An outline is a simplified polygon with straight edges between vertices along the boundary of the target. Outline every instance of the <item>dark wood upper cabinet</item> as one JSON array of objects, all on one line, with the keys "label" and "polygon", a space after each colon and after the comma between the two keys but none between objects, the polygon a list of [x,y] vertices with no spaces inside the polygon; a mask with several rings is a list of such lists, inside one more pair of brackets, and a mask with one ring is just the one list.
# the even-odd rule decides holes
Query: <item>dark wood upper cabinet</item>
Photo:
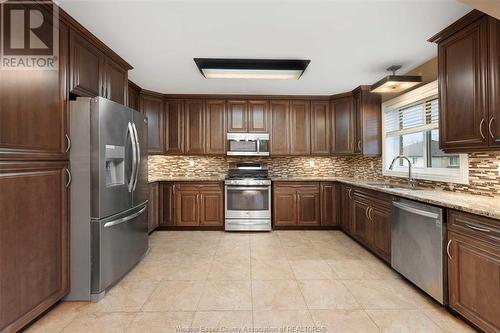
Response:
[{"label": "dark wood upper cabinet", "polygon": [[128,80],[128,102],[127,100],[128,107],[138,111],[139,109],[139,100],[140,96],[141,88],[132,82]]},{"label": "dark wood upper cabinet", "polygon": [[470,152],[500,147],[500,134],[498,121],[499,107],[498,93],[500,84],[499,77],[500,55],[499,50],[499,20],[478,11],[474,10],[457,21],[429,40],[438,44],[438,70],[440,101],[440,116],[439,120],[440,138],[440,147],[447,152]]},{"label": "dark wood upper cabinet", "polygon": [[247,120],[248,125],[247,128],[248,132],[265,133],[269,133],[269,102],[265,100],[249,100],[247,104],[248,115]]},{"label": "dark wood upper cabinet", "polygon": [[227,100],[227,132],[235,132],[239,133],[248,131],[248,123],[247,104],[247,100]]},{"label": "dark wood upper cabinet", "polygon": [[355,128],[354,130],[355,122],[355,118],[353,102],[353,96],[346,96],[339,98],[333,99],[331,103],[332,113],[332,122],[331,126],[332,130],[332,153],[337,154],[350,154],[354,153]]},{"label": "dark wood upper cabinet", "polygon": [[448,278],[449,306],[485,332],[500,332],[500,318],[497,313],[500,306],[500,226],[498,221],[453,210],[448,210]]},{"label": "dark wood upper cabinet", "polygon": [[205,105],[205,119],[206,123],[205,130],[205,153],[208,154],[221,155],[225,154],[226,140],[226,109],[224,100],[206,100]]},{"label": "dark wood upper cabinet", "polygon": [[128,70],[120,66],[112,60],[108,58],[105,59],[104,74],[104,91],[102,95],[107,98],[123,105],[127,105],[126,101],[128,93]]},{"label": "dark wood upper cabinet", "polygon": [[68,144],[66,137],[68,133],[67,115],[68,99],[67,79],[68,73],[68,51],[69,29],[62,21],[59,25],[59,53],[58,62],[59,70],[2,70],[0,74],[0,160],[65,160],[69,157],[66,151]]},{"label": "dark wood upper cabinet", "polygon": [[489,72],[490,76],[488,81],[489,85],[489,119],[488,128],[490,147],[500,147],[500,21],[489,16],[490,47],[489,60]]},{"label": "dark wood upper cabinet", "polygon": [[290,101],[290,155],[309,155],[311,152],[311,122],[310,101]]},{"label": "dark wood upper cabinet", "polygon": [[205,154],[205,128],[204,117],[205,119],[204,102],[202,99],[191,99],[189,100],[185,100],[184,105],[185,127],[184,125],[185,137],[185,154]]},{"label": "dark wood upper cabinet", "polygon": [[140,95],[140,110],[148,119],[148,150],[149,154],[163,154],[165,151],[165,126],[164,119],[163,98],[159,95],[144,91]]},{"label": "dark wood upper cabinet", "polygon": [[104,55],[98,48],[78,32],[70,28],[69,44],[70,54],[70,92],[78,96],[94,97],[103,95],[103,69],[105,60]]},{"label": "dark wood upper cabinet", "polygon": [[337,183],[323,182],[320,185],[320,194],[321,202],[320,206],[321,210],[321,225],[330,226],[338,224],[339,216],[340,191],[340,187]]},{"label": "dark wood upper cabinet", "polygon": [[289,101],[277,100],[270,101],[271,122],[270,141],[271,145],[270,154],[273,155],[286,155],[290,154],[290,105]]},{"label": "dark wood upper cabinet", "polygon": [[371,93],[369,86],[361,86],[353,91],[353,105],[356,122],[355,131],[354,152],[367,156],[380,156],[382,151],[381,138],[381,94]]},{"label": "dark wood upper cabinet", "polygon": [[68,211],[69,201],[67,184],[67,162],[24,162],[20,163],[0,163],[0,191],[1,195],[0,224],[0,332],[16,332],[45,311],[68,293],[69,289],[69,224]]},{"label": "dark wood upper cabinet", "polygon": [[164,99],[165,107],[165,127],[166,131],[165,152],[168,155],[176,155],[184,153],[184,101],[181,99]]},{"label": "dark wood upper cabinet", "polygon": [[329,155],[331,152],[330,145],[331,141],[330,130],[330,113],[329,102],[325,101],[312,101],[311,104],[311,155]]}]

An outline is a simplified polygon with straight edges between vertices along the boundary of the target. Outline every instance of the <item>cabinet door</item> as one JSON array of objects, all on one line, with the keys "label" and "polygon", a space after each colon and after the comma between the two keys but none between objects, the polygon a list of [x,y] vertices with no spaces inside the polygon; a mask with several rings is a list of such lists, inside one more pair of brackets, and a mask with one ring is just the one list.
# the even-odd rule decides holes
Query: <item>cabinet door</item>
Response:
[{"label": "cabinet door", "polygon": [[316,225],[320,225],[321,220],[320,211],[320,193],[318,185],[312,186],[302,187],[297,190],[297,224],[300,226]]},{"label": "cabinet door", "polygon": [[184,153],[184,104],[183,100],[169,100],[165,100],[165,124],[166,132],[165,153],[167,154],[178,155]]},{"label": "cabinet door", "polygon": [[160,189],[159,191],[160,186],[158,182],[150,183],[150,188],[148,206],[148,232],[150,233],[156,229],[159,225],[160,209],[159,205],[160,199]]},{"label": "cabinet door", "polygon": [[341,200],[340,217],[340,224],[342,228],[347,234],[352,235],[351,224],[352,206],[352,192],[353,190],[351,186],[346,185],[342,185],[341,196],[342,196]]},{"label": "cabinet door", "polygon": [[19,159],[30,160],[61,160],[68,159],[66,134],[68,134],[67,117],[67,102],[69,95],[67,87],[68,63],[68,51],[69,29],[64,23],[59,22],[59,56],[58,60],[59,70],[1,70],[0,77],[0,159],[7,160]]},{"label": "cabinet door", "polygon": [[5,163],[0,165],[0,317],[0,332],[16,332],[66,295],[69,289],[69,230],[67,178],[65,162],[31,162],[23,164]]},{"label": "cabinet door", "polygon": [[345,97],[334,100],[331,104],[332,108],[332,129],[333,133],[332,138],[333,139],[332,148],[333,153],[338,154],[350,154],[354,152],[354,132],[355,120],[353,104],[353,99],[351,96]]},{"label": "cabinet door", "polygon": [[247,105],[247,101],[243,100],[228,100],[227,103],[228,112],[227,113],[228,120],[227,127],[227,132],[235,132],[239,133],[248,131],[248,124]]},{"label": "cabinet door", "polygon": [[161,96],[151,95],[145,93],[141,93],[140,104],[140,110],[148,119],[148,150],[149,154],[163,154],[165,146],[164,145],[165,141],[164,136],[165,128],[164,119],[163,100]]},{"label": "cabinet door", "polygon": [[500,145],[500,21],[491,17],[489,18],[490,32],[490,61],[489,65],[490,69],[489,89],[489,113],[490,119],[488,125],[488,130],[490,138],[489,146],[498,148]]},{"label": "cabinet door", "polygon": [[487,42],[488,34],[487,30],[488,24],[486,15],[485,16],[439,43],[438,50],[440,93],[440,116],[439,120],[440,140],[440,147],[445,150],[480,148],[488,145],[487,133],[488,129],[488,116],[485,86],[486,78],[486,66],[488,59]]},{"label": "cabinet door", "polygon": [[286,155],[290,154],[290,120],[289,101],[270,101],[271,123],[271,129],[270,138],[271,148],[270,155]]},{"label": "cabinet door", "polygon": [[268,101],[262,100],[248,100],[248,132],[258,132],[269,133],[269,117],[268,113],[269,105]]},{"label": "cabinet door", "polygon": [[297,206],[296,189],[294,188],[276,186],[276,184],[273,189],[273,218],[275,226],[291,226],[297,224]]},{"label": "cabinet door", "polygon": [[168,182],[162,182],[160,189],[161,192],[160,199],[161,206],[159,211],[161,212],[160,219],[160,223],[159,221],[160,226],[171,226],[175,225],[175,184]]},{"label": "cabinet door", "polygon": [[195,226],[199,225],[199,192],[195,190],[175,190],[175,212],[176,216],[175,225],[178,226]]},{"label": "cabinet door", "polygon": [[200,225],[207,226],[222,226],[224,223],[223,211],[224,203],[223,194],[222,190],[218,191],[206,191],[202,190],[200,194]]},{"label": "cabinet door", "polygon": [[311,128],[310,101],[292,101],[290,104],[290,143],[290,155],[309,155],[311,152],[310,146],[311,131],[310,133]]},{"label": "cabinet door", "polygon": [[205,119],[206,123],[205,127],[205,154],[224,155],[226,150],[226,119],[225,100],[207,100],[205,106]]},{"label": "cabinet door", "polygon": [[339,194],[338,185],[334,183],[321,183],[320,188],[321,210],[321,225],[338,225],[338,212]]},{"label": "cabinet door", "polygon": [[500,328],[500,317],[497,312],[500,307],[500,248],[496,245],[455,232],[448,231],[449,248],[448,269],[449,306],[486,332],[498,332]]},{"label": "cabinet door", "polygon": [[331,140],[330,133],[330,115],[329,102],[318,101],[314,102],[311,102],[311,155],[330,155],[330,144]]},{"label": "cabinet door", "polygon": [[139,109],[140,88],[134,84],[130,81],[128,81],[128,100],[127,102],[129,107],[133,109],[138,111]]},{"label": "cabinet door", "polygon": [[368,246],[370,243],[371,236],[370,233],[370,228],[369,224],[370,222],[368,218],[369,204],[355,195],[352,202],[352,235],[356,238],[361,242]]},{"label": "cabinet door", "polygon": [[373,201],[369,213],[370,225],[371,229],[370,233],[371,237],[370,245],[374,252],[375,252],[387,262],[390,263],[391,257],[391,223],[392,219],[390,206],[381,205]]},{"label": "cabinet door", "polygon": [[102,75],[104,72],[103,68],[104,64],[104,57],[100,50],[77,32],[71,29],[70,30],[70,92],[78,96],[85,96],[89,97],[102,96],[102,87],[103,79]]},{"label": "cabinet door", "polygon": [[200,99],[194,100],[186,100],[184,105],[185,125],[185,154],[205,154],[205,143],[204,145],[205,137],[204,110],[204,101]]},{"label": "cabinet door", "polygon": [[361,153],[362,151],[363,139],[362,141],[363,135],[363,117],[361,108],[362,106],[362,94],[359,90],[359,92],[355,93],[353,97],[353,113],[355,120],[355,124],[353,149],[354,153]]},{"label": "cabinet door", "polygon": [[110,59],[105,59],[105,91],[103,95],[107,98],[120,104],[125,105],[128,87],[127,71]]}]

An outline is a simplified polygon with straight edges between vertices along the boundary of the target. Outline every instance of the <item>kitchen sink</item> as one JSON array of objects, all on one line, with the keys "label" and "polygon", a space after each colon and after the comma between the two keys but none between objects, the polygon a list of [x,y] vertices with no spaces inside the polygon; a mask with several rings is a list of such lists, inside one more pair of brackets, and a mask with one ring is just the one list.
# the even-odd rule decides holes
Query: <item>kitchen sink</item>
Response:
[{"label": "kitchen sink", "polygon": [[386,189],[393,189],[412,190],[419,190],[422,188],[416,187],[412,188],[412,187],[405,185],[396,184],[384,183],[367,183],[368,185],[373,186],[374,186]]}]

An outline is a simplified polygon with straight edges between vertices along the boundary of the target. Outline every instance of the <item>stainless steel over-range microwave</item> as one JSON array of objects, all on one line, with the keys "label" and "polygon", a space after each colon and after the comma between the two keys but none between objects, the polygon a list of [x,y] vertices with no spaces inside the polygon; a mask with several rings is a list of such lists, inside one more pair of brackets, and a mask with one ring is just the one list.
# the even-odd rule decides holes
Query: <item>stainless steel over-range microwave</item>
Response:
[{"label": "stainless steel over-range microwave", "polygon": [[228,144],[227,151],[227,155],[234,156],[269,156],[269,133],[227,133],[227,138]]}]

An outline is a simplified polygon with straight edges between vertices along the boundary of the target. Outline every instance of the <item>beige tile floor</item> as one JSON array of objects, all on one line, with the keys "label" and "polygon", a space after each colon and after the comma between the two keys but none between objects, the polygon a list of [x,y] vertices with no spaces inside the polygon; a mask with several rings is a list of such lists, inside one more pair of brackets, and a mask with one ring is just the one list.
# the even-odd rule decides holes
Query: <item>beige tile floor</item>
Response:
[{"label": "beige tile floor", "polygon": [[[234,233],[190,231],[178,232],[154,232],[150,239],[150,251],[144,260],[139,264],[98,303],[63,302],[28,328],[27,332],[64,333],[135,332],[223,333],[250,332],[251,327],[260,328],[257,332],[270,333],[294,332],[293,327],[308,328],[305,332],[315,333],[324,332],[473,332],[471,328],[445,311],[437,304],[340,231],[278,231],[270,233]],[[292,329],[280,331],[283,326]]]}]

